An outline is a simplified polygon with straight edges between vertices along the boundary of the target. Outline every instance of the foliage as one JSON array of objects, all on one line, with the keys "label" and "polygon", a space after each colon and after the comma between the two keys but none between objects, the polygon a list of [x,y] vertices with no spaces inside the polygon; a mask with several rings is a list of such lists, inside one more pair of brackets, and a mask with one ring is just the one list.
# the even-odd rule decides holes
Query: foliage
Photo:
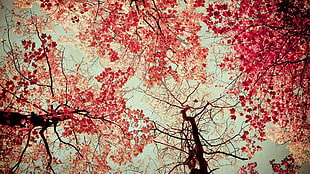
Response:
[{"label": "foliage", "polygon": [[242,153],[241,147],[236,145],[241,139],[241,137],[247,137],[244,134],[247,125],[239,125],[233,120],[226,116],[229,109],[235,106],[227,101],[225,96],[216,97],[210,101],[211,96],[210,92],[205,90],[208,88],[208,84],[204,84],[185,81],[181,83],[174,83],[170,80],[166,79],[156,90],[149,89],[142,91],[149,96],[146,100],[150,103],[156,115],[161,117],[154,121],[155,129],[155,142],[159,156],[158,163],[163,165],[156,171],[159,173],[185,173],[186,171],[207,173],[211,173],[217,170],[224,165],[235,164],[237,160],[246,160],[249,158],[241,156],[248,153]]},{"label": "foliage", "polygon": [[255,168],[257,165],[257,163],[255,162],[251,163],[248,163],[250,164],[243,166],[238,170],[238,174],[249,174],[247,173],[252,174],[258,174],[258,173],[255,169]]},{"label": "foliage", "polygon": [[[309,5],[304,1],[271,1],[265,0],[245,1],[233,0],[229,2],[223,1],[207,4],[199,0],[172,1],[168,0],[112,0],[108,1],[88,0],[16,0],[12,9],[5,9],[2,45],[3,53],[0,64],[0,112],[1,142],[0,146],[1,168],[4,172],[54,172],[63,171],[92,173],[99,171],[105,173],[109,171],[117,173],[122,170],[116,166],[126,165],[143,152],[144,147],[153,142],[157,148],[159,173],[212,173],[222,166],[235,164],[237,160],[246,160],[252,158],[255,152],[263,149],[256,142],[266,140],[267,124],[272,123],[268,136],[276,142],[278,137],[286,137],[285,142],[297,144],[304,148],[304,143],[309,141],[309,48]],[[129,99],[124,96],[132,93],[136,94],[140,92],[146,96],[147,104],[152,107],[153,117],[144,114],[142,109],[134,109],[126,103]],[[200,36],[203,21],[212,32],[207,34],[213,39],[220,38],[220,42],[212,42],[208,48],[202,45]],[[221,74],[229,73],[230,79],[219,79],[218,75],[211,70],[212,62],[216,62],[221,69]],[[297,161],[304,162],[300,155],[308,149],[296,147],[292,152]],[[125,86],[134,77],[138,77],[142,84],[135,89]],[[212,58],[207,55],[217,48],[226,49],[224,54],[219,54]],[[239,172],[253,171],[257,163],[252,163],[239,169]],[[222,86],[227,87],[225,92],[210,92],[215,89],[220,91]],[[67,55],[73,49],[77,54]]]},{"label": "foliage", "polygon": [[272,166],[273,171],[281,174],[289,174],[298,173],[298,171],[300,168],[300,166],[297,166],[294,159],[292,155],[289,155],[286,157],[282,160],[281,159],[281,163],[275,163],[275,161],[274,159],[270,161],[270,163]]},{"label": "foliage", "polygon": [[[223,69],[235,71],[239,75],[237,84],[228,91],[234,95],[238,95],[243,109],[239,114],[246,117],[251,126],[251,129],[257,130],[259,134],[256,139],[261,140],[266,136],[266,128],[269,122],[273,124],[268,136],[277,143],[289,143],[289,147],[291,152],[299,163],[305,162],[309,162],[309,147],[306,145],[309,140],[310,127],[309,122],[309,94],[310,90],[309,81],[310,74],[309,67],[309,62],[310,10],[308,1],[278,0],[273,1],[267,0],[241,1],[237,0],[233,0],[232,3],[225,3],[211,4],[207,9],[207,14],[204,20],[208,27],[213,30],[216,34],[226,39],[222,44],[232,51],[223,58],[224,62],[220,65]],[[294,146],[298,143],[298,147]]]}]

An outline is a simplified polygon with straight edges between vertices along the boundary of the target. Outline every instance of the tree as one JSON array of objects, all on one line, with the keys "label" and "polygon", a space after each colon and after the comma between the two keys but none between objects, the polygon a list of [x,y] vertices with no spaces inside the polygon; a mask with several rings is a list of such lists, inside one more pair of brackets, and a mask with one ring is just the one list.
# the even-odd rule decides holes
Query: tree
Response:
[{"label": "tree", "polygon": [[[21,173],[28,170],[35,172],[48,171],[55,173],[54,166],[57,166],[57,171],[68,170],[72,172],[79,172],[82,167],[85,172],[101,171],[106,172],[111,170],[110,163],[122,165],[129,161],[143,151],[144,146],[151,142],[153,136],[146,133],[153,127],[149,122],[141,110],[132,110],[126,106],[126,100],[123,96],[125,91],[122,87],[134,73],[133,68],[125,67],[121,70],[115,70],[111,68],[103,68],[101,73],[92,78],[79,63],[76,68],[64,54],[64,50],[60,50],[50,34],[45,33],[44,28],[48,22],[40,23],[43,18],[33,16],[29,8],[18,12],[14,11],[6,16],[5,40],[1,41],[5,55],[1,60],[1,80],[0,87],[1,99],[0,103],[1,109],[0,115],[1,125],[1,171],[6,173],[13,172]],[[66,154],[68,158],[60,157]],[[15,35],[21,35],[21,39]]]},{"label": "tree", "polygon": [[239,75],[237,84],[228,90],[234,95],[238,95],[243,109],[239,115],[245,115],[252,129],[256,129],[259,133],[259,138],[265,138],[267,133],[266,127],[270,122],[273,125],[269,131],[268,137],[279,144],[288,143],[288,147],[296,160],[300,164],[303,162],[309,162],[309,147],[306,142],[309,142],[309,133],[310,129],[309,122],[309,79],[310,75],[309,68],[309,61],[310,11],[308,1],[280,0],[273,1],[265,0],[243,1],[235,0],[230,3],[221,3],[212,4],[206,9],[207,14],[204,20],[207,26],[224,39],[222,45],[230,50],[230,53],[223,57],[224,62],[219,65],[224,69],[234,71]]},{"label": "tree", "polygon": [[[81,164],[86,171],[99,170],[108,172],[109,168],[107,157],[115,163],[120,164],[130,161],[133,156],[137,156],[146,144],[150,143],[151,137],[140,130],[145,129],[149,130],[152,124],[140,122],[146,119],[142,111],[129,109],[123,96],[124,92],[121,88],[132,75],[133,71],[130,67],[125,71],[114,71],[110,68],[103,69],[101,74],[92,79],[82,75],[78,71],[72,72],[65,68],[63,55],[56,48],[56,44],[49,35],[41,34],[37,30],[37,38],[43,43],[38,47],[30,40],[23,40],[20,47],[10,41],[5,47],[7,55],[1,69],[1,94],[1,105],[3,109],[0,116],[1,120],[1,162],[1,169],[7,172],[11,170],[21,172],[31,167],[35,171],[41,170],[43,165],[54,173],[53,165],[71,162],[69,167],[71,171],[78,171]],[[65,159],[56,159],[58,150],[69,150],[67,155],[72,157]],[[136,128],[129,128],[132,123],[136,123]],[[79,163],[73,162],[79,159]],[[39,165],[36,161],[42,161]]]},{"label": "tree", "polygon": [[[237,160],[245,161],[251,158],[251,153],[248,153],[247,147],[239,147],[242,145],[237,142],[243,140],[245,141],[251,137],[246,130],[247,125],[243,123],[239,125],[227,115],[233,110],[237,103],[230,104],[228,98],[222,94],[210,101],[211,96],[210,92],[204,89],[208,89],[208,84],[203,84],[199,82],[194,83],[187,81],[183,81],[180,83],[173,83],[173,79],[165,79],[157,89],[148,89],[142,91],[150,97],[147,99],[153,108],[156,115],[162,116],[154,122],[156,139],[154,140],[159,154],[159,162],[163,165],[156,171],[159,173],[190,173],[199,173],[203,174],[212,173],[217,170],[222,166],[235,164]],[[256,151],[262,148],[256,145]]]},{"label": "tree", "polygon": [[[126,106],[126,102],[124,84],[134,75],[140,75],[146,86],[159,85],[164,77],[171,76],[177,81],[181,79],[200,79],[205,82],[205,65],[206,48],[196,47],[199,42],[199,38],[196,34],[200,28],[199,22],[201,15],[194,12],[196,8],[195,2],[189,3],[188,8],[173,10],[180,4],[167,2],[143,1],[111,1],[107,2],[95,1],[31,1],[14,1],[14,9],[6,9],[5,24],[3,28],[2,50],[5,54],[1,61],[1,135],[2,142],[1,147],[1,168],[4,172],[43,171],[50,171],[55,173],[54,166],[59,170],[79,171],[81,167],[87,172],[112,170],[110,163],[123,165],[142,152],[144,146],[151,142],[154,136],[147,133],[154,128],[152,124],[141,110],[132,110]],[[76,49],[80,49],[84,56],[71,58],[66,53],[64,46],[70,49],[70,45]],[[57,36],[54,29],[58,27],[69,35],[65,36]],[[97,63],[101,73],[91,71]],[[63,152],[70,157],[65,159],[58,154]]]},{"label": "tree", "polygon": [[[238,27],[232,27],[229,32],[223,29],[225,25],[217,25],[218,21],[230,21],[228,13],[240,13],[232,11],[238,3],[216,5],[214,11],[211,4],[205,13],[199,13],[206,8],[204,1],[134,0],[112,1],[84,0],[59,0],[55,1],[43,0],[16,0],[13,9],[5,9],[5,25],[2,29],[3,36],[2,45],[3,56],[0,64],[1,82],[0,116],[1,138],[1,169],[6,172],[47,171],[55,173],[59,171],[84,172],[118,172],[122,170],[114,165],[125,165],[141,153],[146,145],[152,142],[156,144],[159,157],[158,163],[164,165],[157,170],[165,173],[170,172],[211,173],[225,165],[234,164],[236,160],[246,160],[252,157],[255,152],[262,149],[256,143],[255,138],[262,141],[265,137],[265,125],[269,118],[277,125],[289,121],[282,116],[272,117],[261,117],[257,112],[278,111],[273,106],[278,104],[273,100],[261,99],[259,95],[269,89],[261,79],[268,77],[269,70],[256,80],[259,87],[248,79],[261,75],[251,63],[245,64],[237,58],[248,45],[244,45],[236,33]],[[208,48],[202,46],[199,34],[203,20],[217,34],[221,33],[220,38],[229,39],[226,34],[234,33],[237,43],[230,42],[229,48],[234,50],[233,57],[215,58],[222,68],[238,75],[230,80],[226,86],[230,91],[213,95],[211,85],[220,86],[217,76],[209,71],[211,59],[206,58],[212,46]],[[287,59],[287,62],[273,62],[272,67],[277,68],[281,66],[297,66],[300,91],[279,91],[285,100],[289,94],[297,97],[295,103],[308,100],[300,94],[308,94],[306,80],[309,73],[306,68],[300,68],[300,63],[307,67],[308,57],[301,59]],[[133,109],[125,103],[130,100],[124,96],[133,92],[141,92],[149,98],[148,102],[157,116],[152,118],[145,116],[142,110]],[[299,105],[302,109],[294,112],[296,118],[290,125],[301,125],[302,132],[301,137],[306,138],[307,124],[301,124],[299,112],[307,112],[308,104]],[[309,31],[295,28],[292,32],[306,37],[292,53],[289,48],[287,55],[294,55],[309,48],[303,46]],[[135,90],[125,85],[134,77],[138,77],[142,83]],[[69,50],[79,50],[78,54],[68,55]],[[300,8],[304,11],[295,13],[306,20],[302,13],[307,9]],[[243,56],[253,58],[249,49]],[[241,19],[240,26],[247,26],[248,22]],[[248,38],[247,32],[241,32],[239,36]],[[234,26],[239,25],[238,20],[232,20]],[[240,15],[249,15],[245,9]],[[239,124],[235,122],[236,118],[244,122]],[[225,18],[219,17],[220,12],[223,12]],[[256,166],[249,165],[248,171]],[[273,29],[271,25],[264,28]],[[278,82],[275,87],[283,85]],[[284,31],[292,31],[284,27]],[[246,115],[244,119],[238,115]],[[282,73],[281,67],[278,73]]]}]

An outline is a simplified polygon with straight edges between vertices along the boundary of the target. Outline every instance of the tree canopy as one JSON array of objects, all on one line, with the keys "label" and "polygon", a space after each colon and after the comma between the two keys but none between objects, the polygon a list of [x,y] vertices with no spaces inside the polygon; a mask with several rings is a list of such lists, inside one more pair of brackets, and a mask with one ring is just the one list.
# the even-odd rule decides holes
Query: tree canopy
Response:
[{"label": "tree canopy", "polygon": [[[291,0],[247,0],[216,1],[184,0],[179,1],[163,0],[112,0],[108,1],[94,0],[17,0],[1,4],[1,11],[4,15],[1,25],[0,96],[0,138],[0,170],[5,173],[43,172],[58,173],[95,173],[121,173],[125,171],[146,172],[154,169],[156,173],[196,173],[205,174],[214,173],[223,166],[234,165],[240,161],[244,164],[237,173],[256,173],[257,162],[247,164],[247,160],[252,159],[256,152],[262,150],[260,143],[268,139],[280,144],[286,144],[291,154],[278,164],[271,158],[270,164],[274,172],[283,173],[297,173],[302,163],[309,163],[309,136],[310,132],[309,119],[310,68],[309,64],[310,8],[306,0],[295,1]],[[153,145],[156,156],[156,168],[150,168],[150,162],[145,161],[138,167],[132,164],[148,145]],[[130,96],[143,95],[144,108],[129,104]]]}]

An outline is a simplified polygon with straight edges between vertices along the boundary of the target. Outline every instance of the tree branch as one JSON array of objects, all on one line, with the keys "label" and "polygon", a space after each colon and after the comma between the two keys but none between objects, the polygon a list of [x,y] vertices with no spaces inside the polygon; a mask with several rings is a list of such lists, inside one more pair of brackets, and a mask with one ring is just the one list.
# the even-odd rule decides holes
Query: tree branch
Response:
[{"label": "tree branch", "polygon": [[236,155],[233,154],[220,151],[216,151],[212,152],[203,152],[208,155],[217,154],[223,154],[227,156],[231,156],[238,159],[243,160],[248,160],[248,158],[240,157]]},{"label": "tree branch", "polygon": [[54,131],[59,141],[62,143],[72,147],[76,150],[81,157],[83,157],[83,156],[80,152],[78,148],[70,143],[64,142],[61,138],[59,134],[56,129],[57,125],[58,124],[54,124]]},{"label": "tree branch", "polygon": [[55,172],[52,167],[51,165],[52,161],[52,154],[51,154],[47,140],[44,134],[44,132],[47,128],[46,125],[44,128],[43,126],[39,133],[44,143],[46,151],[49,157],[47,167],[46,165],[46,169],[52,169],[50,170],[54,173],[52,174],[55,174]]},{"label": "tree branch", "polygon": [[17,168],[18,169],[24,155],[24,154],[26,151],[28,147],[30,140],[30,136],[33,129],[33,127],[28,133],[28,137],[26,143],[26,144],[23,150],[17,163],[12,167],[12,171],[15,172],[16,172]]}]

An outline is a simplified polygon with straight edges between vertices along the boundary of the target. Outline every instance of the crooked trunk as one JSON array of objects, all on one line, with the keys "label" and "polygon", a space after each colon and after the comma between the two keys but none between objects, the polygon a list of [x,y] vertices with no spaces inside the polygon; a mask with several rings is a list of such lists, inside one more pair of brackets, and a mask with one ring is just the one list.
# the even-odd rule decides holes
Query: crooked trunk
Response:
[{"label": "crooked trunk", "polygon": [[191,124],[192,130],[192,134],[194,139],[195,145],[195,156],[199,163],[199,174],[209,174],[208,169],[208,164],[206,160],[205,160],[203,156],[204,152],[202,144],[199,137],[199,131],[195,120],[194,117],[188,117],[186,114],[186,110],[188,109],[185,109],[181,111],[183,119]]},{"label": "crooked trunk", "polygon": [[8,112],[0,111],[0,124],[3,125],[7,125],[12,127],[16,126],[20,126],[21,128],[26,127],[26,125],[27,123],[33,125],[34,127],[38,126],[45,127],[49,127],[61,120],[61,119],[54,117],[50,119],[45,119],[43,115],[37,115],[33,113],[30,114],[32,115],[26,115],[15,112]]}]

